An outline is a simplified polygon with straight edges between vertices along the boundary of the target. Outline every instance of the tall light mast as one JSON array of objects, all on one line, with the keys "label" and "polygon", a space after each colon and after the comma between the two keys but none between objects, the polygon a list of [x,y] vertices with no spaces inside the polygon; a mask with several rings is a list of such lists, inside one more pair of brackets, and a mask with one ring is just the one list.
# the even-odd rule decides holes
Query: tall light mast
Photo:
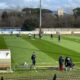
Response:
[{"label": "tall light mast", "polygon": [[41,0],[40,1],[40,15],[39,26],[39,36],[41,36],[42,30],[41,31],[42,23],[42,7],[41,2],[42,4]]}]

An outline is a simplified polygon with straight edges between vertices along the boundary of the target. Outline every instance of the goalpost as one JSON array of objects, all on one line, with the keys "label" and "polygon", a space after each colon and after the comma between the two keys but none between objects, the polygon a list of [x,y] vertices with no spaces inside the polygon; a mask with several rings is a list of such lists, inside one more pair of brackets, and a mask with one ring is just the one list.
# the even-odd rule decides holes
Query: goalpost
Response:
[{"label": "goalpost", "polygon": [[0,70],[6,70],[10,71],[11,69],[11,53],[9,49],[2,49],[4,50],[0,50]]}]

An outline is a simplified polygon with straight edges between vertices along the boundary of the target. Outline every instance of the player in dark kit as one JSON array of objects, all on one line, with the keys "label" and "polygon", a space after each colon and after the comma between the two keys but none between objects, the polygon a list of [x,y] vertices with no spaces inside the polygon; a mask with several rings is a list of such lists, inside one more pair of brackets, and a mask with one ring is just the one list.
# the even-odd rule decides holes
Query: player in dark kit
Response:
[{"label": "player in dark kit", "polygon": [[33,36],[35,40],[36,35],[34,33]]},{"label": "player in dark kit", "polygon": [[53,38],[53,34],[49,35],[52,37],[50,38]]},{"label": "player in dark kit", "polygon": [[35,69],[36,60],[36,56],[34,51],[31,57],[32,63],[32,64],[30,68],[30,70],[33,66]]},{"label": "player in dark kit", "polygon": [[59,43],[61,40],[61,35],[59,33],[58,38]]},{"label": "player in dark kit", "polygon": [[39,38],[41,39],[42,38],[42,34],[39,33]]},{"label": "player in dark kit", "polygon": [[65,63],[66,71],[69,70],[71,70],[74,66],[74,65],[71,58],[70,57],[66,57],[65,59]]},{"label": "player in dark kit", "polygon": [[31,58],[32,60],[32,65],[35,65],[36,61],[35,58],[36,58],[35,54],[32,54]]},{"label": "player in dark kit", "polygon": [[61,55],[59,58],[59,69],[60,71],[64,70],[64,65],[63,67],[64,61],[64,59]]},{"label": "player in dark kit", "polygon": [[61,36],[60,32],[57,32],[58,43],[59,42],[61,41]]}]

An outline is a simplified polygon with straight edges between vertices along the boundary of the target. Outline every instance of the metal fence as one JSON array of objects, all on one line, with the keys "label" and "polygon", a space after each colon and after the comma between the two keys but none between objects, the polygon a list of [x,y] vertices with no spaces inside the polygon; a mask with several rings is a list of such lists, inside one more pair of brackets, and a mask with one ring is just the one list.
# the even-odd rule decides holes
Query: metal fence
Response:
[{"label": "metal fence", "polygon": [[62,73],[55,74],[53,80],[80,80],[80,71],[76,71],[72,72],[65,72],[64,74]]},{"label": "metal fence", "polygon": [[16,77],[10,78],[6,77],[8,78],[1,77],[1,79],[0,80],[53,80],[53,77],[46,76],[42,77],[40,76],[36,76],[38,77]]},{"label": "metal fence", "polygon": [[78,71],[79,70],[75,71],[62,71],[64,72],[59,71],[57,72],[53,75],[49,75],[37,76],[38,75],[34,76],[15,76],[17,77],[7,76],[5,78],[4,74],[3,76],[0,76],[0,80],[80,80],[80,70]]}]

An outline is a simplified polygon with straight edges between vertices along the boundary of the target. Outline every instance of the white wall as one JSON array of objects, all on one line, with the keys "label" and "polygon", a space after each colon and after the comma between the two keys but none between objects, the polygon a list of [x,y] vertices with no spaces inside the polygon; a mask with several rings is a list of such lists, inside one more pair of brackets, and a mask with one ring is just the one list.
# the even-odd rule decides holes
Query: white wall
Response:
[{"label": "white wall", "polygon": [[[78,28],[44,28],[42,30],[44,35],[45,34],[57,34],[59,32],[62,34],[73,34],[71,33],[76,34],[80,34],[80,28],[76,29]],[[0,31],[0,34],[30,34],[28,33],[35,34],[39,34],[39,29],[34,30],[36,31],[13,31],[12,33],[9,31]]]}]

